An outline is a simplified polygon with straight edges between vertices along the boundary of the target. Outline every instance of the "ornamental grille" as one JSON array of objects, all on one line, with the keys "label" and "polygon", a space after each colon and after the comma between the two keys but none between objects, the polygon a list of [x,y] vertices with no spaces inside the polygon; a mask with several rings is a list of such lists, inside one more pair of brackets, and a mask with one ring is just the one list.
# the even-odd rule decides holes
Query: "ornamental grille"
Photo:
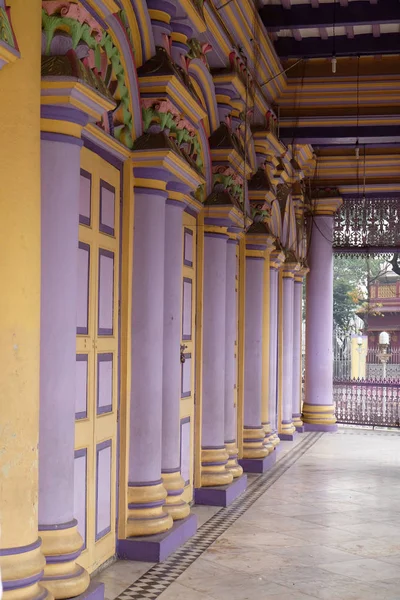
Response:
[{"label": "ornamental grille", "polygon": [[381,252],[388,252],[392,249],[400,247],[400,195],[399,197],[375,198],[346,198],[342,206],[335,216],[334,236],[333,245],[337,252],[366,252],[370,251]]},{"label": "ornamental grille", "polygon": [[383,285],[378,287],[378,298],[395,298],[396,296],[396,285]]}]

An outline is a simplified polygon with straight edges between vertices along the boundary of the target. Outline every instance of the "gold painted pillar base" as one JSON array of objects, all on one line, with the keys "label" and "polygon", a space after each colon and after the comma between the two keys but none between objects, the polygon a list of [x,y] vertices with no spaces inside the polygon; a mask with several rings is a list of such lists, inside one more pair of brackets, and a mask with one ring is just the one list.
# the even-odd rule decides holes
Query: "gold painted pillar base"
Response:
[{"label": "gold painted pillar base", "polygon": [[293,418],[293,424],[296,429],[299,428],[301,428],[303,425],[303,420],[302,422],[301,416],[297,415],[293,415],[292,420]]},{"label": "gold painted pillar base", "polygon": [[264,446],[269,449],[268,450],[270,454],[273,451],[275,447],[272,440],[273,439],[273,435],[271,430],[271,426],[269,422],[265,423],[263,423],[264,432],[265,436],[264,441]]},{"label": "gold painted pillar base", "polygon": [[202,461],[201,482],[201,486],[208,487],[222,485],[229,485],[233,480],[233,475],[231,471],[226,468],[229,457],[225,448],[220,448],[212,449],[208,448],[206,449],[202,449]]},{"label": "gold painted pillar base", "polygon": [[286,435],[292,435],[296,431],[295,427],[292,422],[288,423],[281,423],[281,426],[280,433]]},{"label": "gold painted pillar base", "polygon": [[170,529],[173,524],[172,516],[165,511],[165,503],[167,496],[167,492],[162,481],[152,484],[136,486],[133,484],[128,486],[128,509],[127,532],[127,537],[134,537],[152,535],[164,532]]},{"label": "gold painted pillar base", "polygon": [[227,470],[233,474],[233,478],[239,478],[243,473],[243,468],[237,463],[238,457],[238,448],[235,442],[226,442],[225,445],[226,452],[228,453],[228,461],[226,467]]},{"label": "gold painted pillar base", "polygon": [[174,521],[186,518],[190,513],[190,507],[182,498],[182,494],[184,491],[185,483],[179,471],[168,473],[162,473],[162,481],[167,492],[167,496],[165,501],[164,510],[171,516]]},{"label": "gold painted pillar base", "polygon": [[272,450],[264,445],[265,434],[263,428],[258,428],[252,429],[248,428],[244,428],[243,433],[243,459],[255,459],[259,458],[261,459],[267,456]]},{"label": "gold painted pillar base", "polygon": [[280,439],[277,433],[273,433],[270,439],[273,445],[275,449],[280,443]]},{"label": "gold painted pillar base", "polygon": [[85,592],[89,586],[90,582],[90,577],[87,571],[76,563],[83,546],[83,540],[77,529],[76,521],[71,524],[73,525],[63,528],[47,530],[40,529],[39,531],[42,542],[42,551],[46,559],[46,564],[41,584],[44,587],[57,599],[73,598]]},{"label": "gold painted pillar base", "polygon": [[[11,552],[1,556],[1,575],[4,589],[9,583],[16,587],[13,589],[5,589],[2,596],[3,600],[54,600],[54,596],[41,585],[41,581],[42,573],[45,567],[45,560],[42,551],[40,540],[28,546],[17,548],[13,548],[8,550],[3,548],[3,552]],[[26,585],[27,580],[31,581],[30,585]]]},{"label": "gold painted pillar base", "polygon": [[303,406],[303,411],[302,418],[304,423],[315,425],[328,426],[336,425],[335,406],[333,405],[316,405],[304,403]]}]

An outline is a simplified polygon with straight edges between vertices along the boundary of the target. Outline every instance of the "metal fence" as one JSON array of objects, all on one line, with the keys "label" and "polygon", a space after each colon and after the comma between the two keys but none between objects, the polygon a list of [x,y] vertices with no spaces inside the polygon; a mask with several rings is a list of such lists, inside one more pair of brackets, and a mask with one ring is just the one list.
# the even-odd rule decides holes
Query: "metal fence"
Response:
[{"label": "metal fence", "polygon": [[[334,380],[339,380],[343,381],[352,379],[352,360],[356,360],[356,368],[358,361],[365,362],[366,379],[373,380],[400,379],[400,348],[396,347],[388,348],[387,355],[388,359],[385,365],[381,362],[382,355],[379,346],[372,346],[367,349],[361,348],[355,350],[352,357],[351,346],[351,338],[341,342],[335,339],[333,348],[334,350],[333,373]],[[362,352],[362,356],[358,355]]]},{"label": "metal fence", "polygon": [[400,379],[394,381],[386,380],[385,382],[381,381],[358,380],[346,381],[334,381],[334,399],[336,407],[336,417],[338,423],[373,426],[396,427],[400,427]]}]

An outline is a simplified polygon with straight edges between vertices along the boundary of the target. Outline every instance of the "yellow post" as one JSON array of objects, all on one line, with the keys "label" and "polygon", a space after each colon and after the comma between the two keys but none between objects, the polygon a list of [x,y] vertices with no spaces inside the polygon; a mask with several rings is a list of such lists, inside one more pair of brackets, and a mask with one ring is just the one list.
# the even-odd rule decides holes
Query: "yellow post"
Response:
[{"label": "yellow post", "polygon": [[201,458],[202,452],[201,448],[202,430],[202,389],[203,373],[202,369],[203,327],[203,294],[204,272],[204,211],[201,211],[198,216],[197,251],[196,259],[197,263],[197,275],[196,306],[196,325],[195,342],[196,370],[195,375],[196,397],[194,455],[194,488],[201,488],[202,459]]},{"label": "yellow post", "polygon": [[353,335],[351,339],[351,379],[366,379],[366,358],[368,350],[368,336],[361,336]]},{"label": "yellow post", "polygon": [[120,448],[119,493],[118,534],[120,539],[125,539],[127,535],[128,480],[129,460],[130,423],[131,370],[130,366],[131,362],[132,298],[132,273],[133,251],[134,213],[134,183],[132,162],[129,158],[124,164],[123,178],[124,182],[123,199],[122,238],[123,242],[122,255],[122,267],[121,280],[122,284],[121,295],[121,393],[120,420]]},{"label": "yellow post", "polygon": [[21,55],[17,61],[4,67],[0,72],[0,112],[3,118],[0,141],[0,177],[1,185],[0,206],[0,267],[3,284],[0,296],[0,361],[1,419],[0,432],[2,451],[0,455],[0,503],[1,537],[0,563],[5,591],[4,600],[26,600],[53,597],[38,584],[45,564],[38,537],[38,448],[39,414],[40,274],[40,71],[41,49],[41,0],[9,0],[13,24]]}]

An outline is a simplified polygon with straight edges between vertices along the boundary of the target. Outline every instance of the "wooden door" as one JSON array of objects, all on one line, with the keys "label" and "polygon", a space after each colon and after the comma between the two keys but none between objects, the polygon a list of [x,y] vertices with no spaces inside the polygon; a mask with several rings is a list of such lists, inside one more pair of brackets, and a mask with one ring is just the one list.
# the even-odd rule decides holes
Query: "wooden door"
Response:
[{"label": "wooden door", "polygon": [[116,541],[116,476],[118,389],[118,364],[119,250],[120,188],[120,172],[94,153],[85,148],[82,150],[79,228],[77,337],[76,388],[75,515],[86,547],[79,561],[90,573],[115,553]]}]

